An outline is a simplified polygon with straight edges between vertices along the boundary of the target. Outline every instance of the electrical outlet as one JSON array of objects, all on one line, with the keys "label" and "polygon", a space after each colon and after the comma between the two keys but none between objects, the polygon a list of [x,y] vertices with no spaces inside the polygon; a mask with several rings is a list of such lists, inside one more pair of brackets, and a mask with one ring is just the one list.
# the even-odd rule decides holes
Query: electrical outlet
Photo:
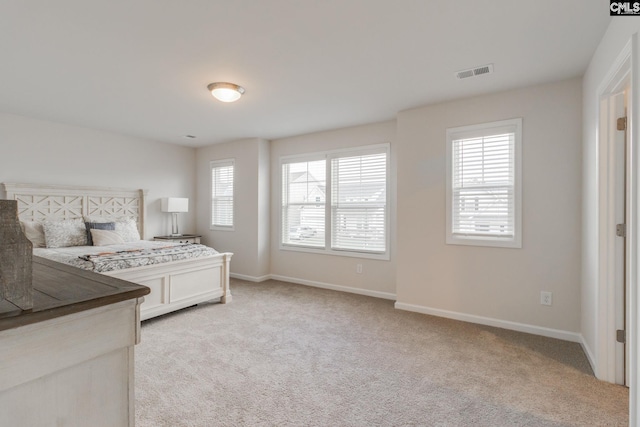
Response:
[{"label": "electrical outlet", "polygon": [[361,274],[363,270],[362,265],[363,264],[357,264],[356,267],[356,272],[359,274]]},{"label": "electrical outlet", "polygon": [[540,304],[550,306],[552,305],[552,292],[545,291],[541,291],[540,296]]}]

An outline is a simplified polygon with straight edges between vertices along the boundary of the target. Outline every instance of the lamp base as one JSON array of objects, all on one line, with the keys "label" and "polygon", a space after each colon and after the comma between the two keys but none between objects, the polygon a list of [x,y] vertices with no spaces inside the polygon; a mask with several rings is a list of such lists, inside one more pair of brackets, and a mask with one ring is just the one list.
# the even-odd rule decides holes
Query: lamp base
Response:
[{"label": "lamp base", "polygon": [[182,235],[178,232],[178,213],[176,212],[172,212],[172,231],[171,236],[178,236]]}]

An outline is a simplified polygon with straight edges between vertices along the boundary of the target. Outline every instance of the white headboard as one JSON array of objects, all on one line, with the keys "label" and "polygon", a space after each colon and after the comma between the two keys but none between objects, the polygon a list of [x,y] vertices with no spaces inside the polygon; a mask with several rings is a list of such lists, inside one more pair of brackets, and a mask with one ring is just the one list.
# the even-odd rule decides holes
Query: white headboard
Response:
[{"label": "white headboard", "polygon": [[21,221],[33,221],[56,220],[79,218],[84,216],[101,217],[114,220],[126,217],[135,219],[141,236],[144,240],[144,211],[146,190],[135,190],[111,188],[70,186],[38,185],[19,183],[2,183],[5,199],[18,200],[18,215]]}]

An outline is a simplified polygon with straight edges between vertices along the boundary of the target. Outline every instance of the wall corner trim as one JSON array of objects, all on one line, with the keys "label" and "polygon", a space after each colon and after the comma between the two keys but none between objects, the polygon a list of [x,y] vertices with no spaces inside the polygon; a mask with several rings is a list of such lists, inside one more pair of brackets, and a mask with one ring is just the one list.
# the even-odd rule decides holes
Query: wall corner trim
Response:
[{"label": "wall corner trim", "polygon": [[527,333],[579,343],[582,343],[582,337],[579,333],[566,331],[532,325],[509,321],[462,313],[411,304],[396,302],[394,307],[397,309],[409,311],[477,324],[495,327]]},{"label": "wall corner trim", "polygon": [[581,346],[589,362],[593,372],[595,373],[596,371],[596,366],[595,359],[593,353],[591,349],[588,345],[583,335],[579,334]]}]

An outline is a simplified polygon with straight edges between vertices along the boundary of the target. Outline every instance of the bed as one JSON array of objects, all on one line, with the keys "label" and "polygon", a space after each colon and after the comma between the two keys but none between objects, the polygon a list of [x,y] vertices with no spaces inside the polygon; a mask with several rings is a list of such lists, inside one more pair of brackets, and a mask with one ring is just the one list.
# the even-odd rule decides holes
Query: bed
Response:
[{"label": "bed", "polygon": [[18,200],[18,216],[27,230],[44,223],[50,228],[54,224],[83,222],[121,226],[119,233],[134,231],[135,237],[128,238],[126,242],[112,242],[103,236],[113,236],[112,232],[94,233],[109,245],[95,246],[76,245],[47,248],[34,247],[34,255],[147,286],[152,290],[140,308],[140,320],[145,320],[190,306],[219,298],[221,303],[229,303],[232,297],[229,287],[229,267],[232,253],[219,253],[214,249],[202,245],[147,241],[136,238],[144,239],[145,191],[107,188],[39,185],[15,183],[3,183],[2,187],[5,199]]}]

